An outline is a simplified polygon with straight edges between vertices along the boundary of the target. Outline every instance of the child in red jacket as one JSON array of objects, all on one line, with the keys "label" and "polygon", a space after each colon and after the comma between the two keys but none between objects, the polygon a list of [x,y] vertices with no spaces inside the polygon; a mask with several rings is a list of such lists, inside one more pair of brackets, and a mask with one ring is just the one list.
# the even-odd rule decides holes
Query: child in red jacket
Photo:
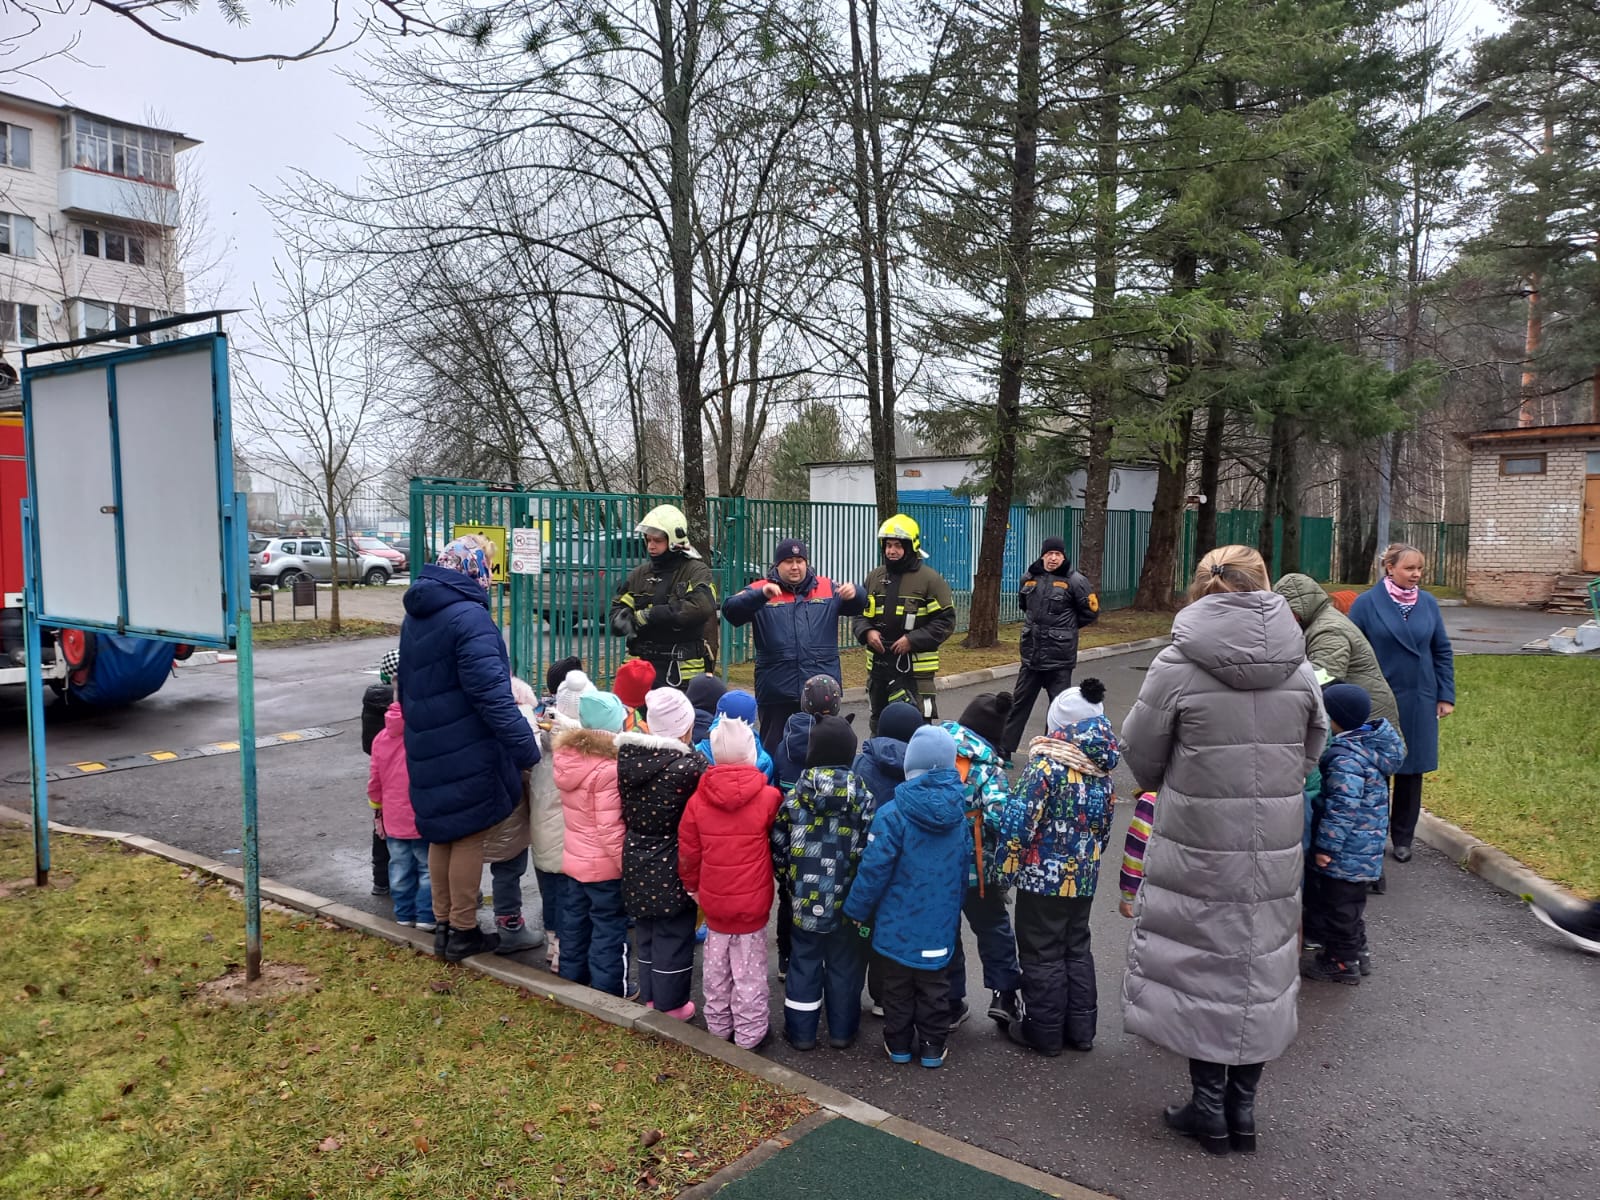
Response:
[{"label": "child in red jacket", "polygon": [[705,772],[683,815],[679,830],[678,871],[687,891],[696,896],[709,928],[703,960],[704,1013],[709,1031],[746,1049],[755,1049],[767,1040],[769,1008],[766,929],[775,895],[768,836],[782,798],[757,765],[757,741],[749,723],[725,715],[709,735],[716,764]]}]

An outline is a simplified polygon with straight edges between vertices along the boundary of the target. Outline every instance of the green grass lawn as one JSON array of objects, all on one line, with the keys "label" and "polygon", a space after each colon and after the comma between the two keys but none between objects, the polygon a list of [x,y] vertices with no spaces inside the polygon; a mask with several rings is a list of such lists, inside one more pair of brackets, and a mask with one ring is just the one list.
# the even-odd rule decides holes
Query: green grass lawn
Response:
[{"label": "green grass lawn", "polygon": [[[1173,617],[1171,613],[1147,613],[1124,609],[1103,613],[1097,622],[1080,632],[1080,648],[1085,649],[1170,634]],[[940,675],[949,675],[1018,662],[1022,624],[1001,625],[998,631],[999,644],[993,648],[967,649],[962,644],[966,634],[956,633],[940,648]],[[842,683],[844,687],[860,687],[866,684],[867,668],[865,650],[854,649],[841,652]],[[753,687],[754,665],[747,663],[730,666],[728,678],[733,685],[748,688]]]},{"label": "green grass lawn", "polygon": [[1458,705],[1454,714],[1441,723],[1440,770],[1424,783],[1424,804],[1438,815],[1503,850],[1541,874],[1590,897],[1600,897],[1600,662],[1593,657],[1499,656],[1459,656],[1455,659]]},{"label": "green grass lawn", "polygon": [[252,638],[255,645],[279,646],[399,635],[399,624],[357,617],[342,617],[338,634],[331,633],[329,618],[322,618],[252,624]]},{"label": "green grass lawn", "polygon": [[228,888],[161,860],[93,840],[56,836],[51,890],[32,890],[31,843],[25,829],[3,826],[0,843],[0,1196],[48,1200],[90,1197],[276,1198],[409,1197],[490,1198],[667,1196],[722,1167],[811,1109],[809,1102],[683,1048],[623,1031],[457,967],[299,915],[263,914],[267,965],[302,968],[316,988],[228,1007],[208,1002],[201,988],[243,961],[243,913]]}]

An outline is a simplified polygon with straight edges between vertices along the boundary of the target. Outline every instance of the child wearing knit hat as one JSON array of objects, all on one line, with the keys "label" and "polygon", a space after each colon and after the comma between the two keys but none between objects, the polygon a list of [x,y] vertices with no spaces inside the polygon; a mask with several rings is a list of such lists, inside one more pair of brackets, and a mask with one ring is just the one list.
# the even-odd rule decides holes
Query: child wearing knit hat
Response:
[{"label": "child wearing knit hat", "polygon": [[706,1026],[710,1033],[752,1050],[768,1038],[769,1018],[766,929],[774,896],[769,835],[781,797],[756,765],[757,740],[753,727],[741,718],[726,716],[711,730],[710,739],[718,761],[704,773],[680,823],[678,869],[685,888],[696,898],[708,925],[702,969]]},{"label": "child wearing knit hat", "polygon": [[641,728],[641,723],[637,716],[638,711],[645,708],[647,695],[655,687],[655,668],[648,660],[635,658],[623,662],[614,673],[611,690],[622,702],[630,714],[627,729]]},{"label": "child wearing knit hat", "polygon": [[870,826],[867,845],[843,909],[844,917],[868,929],[873,950],[884,959],[882,994],[885,1049],[893,1063],[909,1063],[915,1054],[925,1069],[943,1066],[950,1025],[948,965],[956,936],[970,850],[954,739],[940,726],[924,726],[911,737],[904,760],[906,780],[896,788],[894,800],[876,812]]},{"label": "child wearing knit hat", "polygon": [[695,712],[685,694],[672,688],[657,688],[644,696],[650,732],[626,731],[616,737],[618,786],[625,829],[622,863],[622,896],[625,910],[635,921],[635,952],[641,1001],[667,1015],[687,1020],[697,1011],[689,995],[695,944],[695,903],[684,888],[678,869],[680,820],[708,765],[706,759],[689,747]]},{"label": "child wearing knit hat", "polygon": [[864,782],[849,767],[857,746],[852,725],[837,716],[821,716],[813,723],[805,766],[773,827],[773,852],[782,892],[790,898],[789,915],[791,946],[785,1002],[785,1036],[795,1050],[808,1051],[815,1048],[822,1010],[826,1009],[830,1045],[840,1050],[852,1045],[860,1025],[860,993],[866,970],[866,946],[840,915],[855,875],[872,816],[872,797]]},{"label": "child wearing knit hat", "polygon": [[554,738],[553,771],[566,825],[562,865],[567,881],[559,927],[563,952],[556,968],[561,977],[620,997],[626,988],[627,915],[623,906],[621,881],[624,828],[618,783],[616,738],[625,720],[625,707],[612,693],[589,690],[580,695],[578,707],[579,727],[559,729]]},{"label": "child wearing knit hat", "polygon": [[1313,799],[1312,831],[1303,887],[1303,919],[1305,942],[1320,945],[1320,951],[1303,956],[1299,972],[1306,979],[1356,986],[1371,969],[1363,914],[1370,884],[1380,878],[1390,816],[1388,779],[1403,763],[1406,746],[1389,720],[1372,716],[1370,695],[1358,685],[1336,682],[1323,689],[1323,703],[1333,733],[1319,761],[1321,789]]},{"label": "child wearing knit hat", "polygon": [[[754,695],[742,689],[729,689],[717,699],[714,715],[705,737],[694,741],[695,749],[714,766],[718,761],[713,742],[713,736],[720,723],[726,718],[734,718],[752,727],[757,724],[757,705]],[[776,772],[772,758],[765,748],[758,743],[756,764],[770,783],[776,783]]]},{"label": "child wearing knit hat", "polygon": [[1053,1058],[1067,1045],[1078,1052],[1091,1050],[1097,1026],[1097,991],[1089,928],[1090,911],[1114,816],[1115,799],[1111,775],[1120,757],[1117,740],[1103,709],[1104,687],[1097,679],[1087,679],[1057,696],[1048,709],[1048,734],[1029,743],[1027,764],[998,820],[997,882],[1016,887],[1016,934],[1022,978],[1023,1011],[1004,1027],[1013,1041]]},{"label": "child wearing knit hat", "polygon": [[[1021,978],[1014,935],[1004,890],[987,882],[995,858],[994,827],[1010,796],[1002,744],[1013,697],[1005,692],[979,694],[967,704],[958,722],[945,722],[942,727],[954,738],[957,749],[957,768],[964,782],[970,853],[966,896],[961,909],[975,936],[983,970],[983,985],[992,990],[987,1015],[1002,1026],[1018,1016]],[[956,1027],[968,1017],[965,948],[957,938],[950,969],[951,1025]]]}]

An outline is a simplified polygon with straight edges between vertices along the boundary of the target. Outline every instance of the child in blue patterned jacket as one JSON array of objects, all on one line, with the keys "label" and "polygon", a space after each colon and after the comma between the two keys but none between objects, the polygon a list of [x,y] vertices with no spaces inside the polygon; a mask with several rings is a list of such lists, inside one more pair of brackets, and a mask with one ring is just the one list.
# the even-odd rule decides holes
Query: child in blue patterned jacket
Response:
[{"label": "child in blue patterned jacket", "polygon": [[815,1048],[822,1010],[826,1007],[829,1042],[836,1050],[850,1047],[859,1029],[861,990],[866,967],[866,945],[839,915],[857,870],[873,809],[870,791],[849,765],[856,751],[856,737],[849,723],[838,716],[817,716],[811,729],[804,769],[782,806],[772,830],[773,857],[781,894],[791,898],[788,919],[792,939],[785,994],[785,1037],[796,1050],[808,1051]]},{"label": "child in blue patterned jacket", "polygon": [[1368,969],[1364,910],[1369,884],[1380,878],[1389,821],[1388,778],[1401,766],[1406,748],[1395,728],[1384,718],[1369,721],[1371,706],[1369,694],[1356,684],[1340,683],[1323,688],[1323,701],[1333,734],[1320,760],[1321,790],[1313,802],[1313,828],[1303,890],[1304,935],[1307,943],[1319,943],[1322,949],[1301,959],[1301,975],[1308,979],[1357,986]]},{"label": "child in blue patterned jacket", "polygon": [[1079,1052],[1091,1050],[1097,1026],[1097,988],[1089,925],[1090,911],[1114,817],[1115,799],[1111,774],[1120,758],[1117,738],[1103,711],[1104,686],[1098,679],[1089,679],[1055,697],[1048,710],[1047,735],[1031,741],[1027,765],[1014,787],[998,822],[996,882],[1016,886],[1016,935],[1022,978],[1022,1014],[1005,1027],[1011,1040],[1054,1058],[1066,1045]]}]

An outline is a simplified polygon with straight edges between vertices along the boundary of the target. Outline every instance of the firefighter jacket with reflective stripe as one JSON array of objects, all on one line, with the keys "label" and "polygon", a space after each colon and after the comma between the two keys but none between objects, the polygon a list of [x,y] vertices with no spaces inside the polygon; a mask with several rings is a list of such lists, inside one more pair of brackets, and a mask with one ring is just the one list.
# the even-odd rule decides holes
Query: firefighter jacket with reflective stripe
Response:
[{"label": "firefighter jacket with reflective stripe", "polygon": [[1032,564],[1021,580],[1017,601],[1024,614],[1024,626],[1020,641],[1021,660],[1026,667],[1036,670],[1075,667],[1078,654],[1079,629],[1098,620],[1099,603],[1090,581],[1066,562],[1055,572],[1046,571],[1041,558]]},{"label": "firefighter jacket with reflective stripe", "polygon": [[711,570],[704,561],[670,550],[662,559],[660,570],[650,559],[631,570],[611,605],[614,629],[619,611],[630,610],[638,624],[626,643],[629,654],[654,661],[675,658],[685,661],[703,658],[708,621],[717,611],[716,591]]},{"label": "firefighter jacket with reflective stripe", "polygon": [[[857,642],[865,645],[868,632],[877,629],[886,649],[904,634],[912,645],[909,674],[930,677],[940,669],[939,646],[954,632],[956,612],[950,587],[941,575],[924,562],[902,573],[892,573],[882,564],[868,574],[864,587],[868,598],[863,615],[854,619],[852,629]],[[880,659],[891,664],[899,657],[891,654],[880,656],[868,650],[869,666]]]}]

